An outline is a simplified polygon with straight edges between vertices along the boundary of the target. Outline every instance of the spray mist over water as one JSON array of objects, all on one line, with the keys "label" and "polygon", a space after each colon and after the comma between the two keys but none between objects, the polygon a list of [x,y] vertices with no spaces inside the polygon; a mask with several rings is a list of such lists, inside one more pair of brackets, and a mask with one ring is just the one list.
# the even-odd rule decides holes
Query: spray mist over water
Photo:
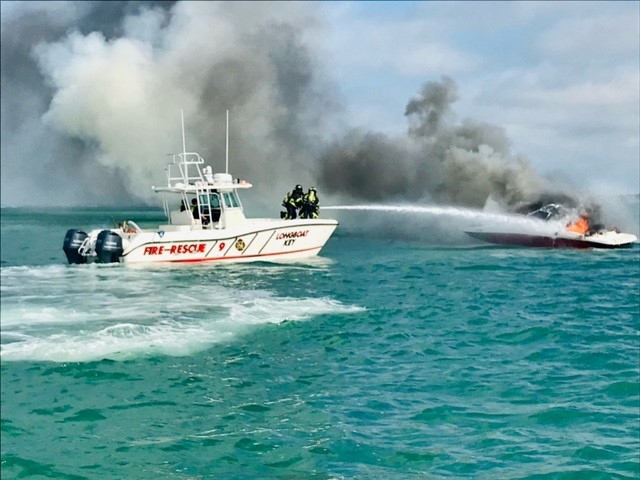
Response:
[{"label": "spray mist over water", "polygon": [[506,213],[492,213],[470,208],[439,206],[409,205],[355,205],[325,206],[322,210],[343,211],[364,215],[370,212],[375,212],[374,216],[359,218],[357,223],[361,228],[361,232],[367,235],[429,243],[463,244],[472,241],[465,233],[466,230],[481,230],[542,235],[551,235],[563,229],[566,218],[547,222],[531,217]]}]

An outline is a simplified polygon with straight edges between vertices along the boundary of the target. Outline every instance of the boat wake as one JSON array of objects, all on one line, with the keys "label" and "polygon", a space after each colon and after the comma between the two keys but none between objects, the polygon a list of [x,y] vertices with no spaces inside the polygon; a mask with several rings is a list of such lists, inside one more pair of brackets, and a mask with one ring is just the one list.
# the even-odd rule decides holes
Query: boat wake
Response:
[{"label": "boat wake", "polygon": [[283,296],[264,286],[292,274],[278,269],[261,273],[262,277],[247,284],[248,269],[230,270],[224,286],[211,278],[212,270],[195,271],[183,269],[133,270],[95,265],[76,267],[51,266],[43,267],[10,267],[2,269],[2,301],[0,358],[4,361],[84,362],[105,359],[119,360],[160,355],[184,356],[209,348],[214,344],[230,341],[260,325],[281,323],[287,321],[304,321],[323,314],[349,314],[362,311],[361,307],[343,304],[331,298],[302,297],[298,298]]}]

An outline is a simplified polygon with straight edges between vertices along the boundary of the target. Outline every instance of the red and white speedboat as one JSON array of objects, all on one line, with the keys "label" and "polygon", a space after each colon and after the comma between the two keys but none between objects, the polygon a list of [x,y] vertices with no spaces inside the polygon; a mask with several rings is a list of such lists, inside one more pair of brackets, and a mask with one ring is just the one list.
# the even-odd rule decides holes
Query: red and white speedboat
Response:
[{"label": "red and white speedboat", "polygon": [[607,249],[629,247],[638,240],[635,235],[613,231],[602,231],[595,233],[586,235],[582,235],[564,230],[549,234],[537,234],[491,231],[465,231],[469,236],[490,243],[504,245],[535,247],[560,248],[602,248]]},{"label": "red and white speedboat", "polygon": [[205,160],[197,153],[187,152],[183,142],[183,153],[175,154],[167,169],[167,187],[151,187],[162,196],[167,223],[151,229],[140,228],[134,221],[124,221],[116,228],[94,230],[88,233],[78,229],[67,230],[63,247],[69,263],[140,263],[237,262],[294,260],[317,255],[331,236],[338,224],[336,220],[319,218],[289,220],[262,218],[252,219],[246,218],[238,194],[239,190],[250,188],[251,184],[243,180],[234,180],[229,173],[212,173],[211,166],[204,166]]},{"label": "red and white speedboat", "polygon": [[518,229],[478,229],[464,232],[474,238],[490,243],[504,245],[532,247],[561,248],[597,248],[608,249],[629,247],[638,240],[636,236],[632,234],[599,228],[595,231],[582,234],[567,230],[562,222],[552,220],[563,213],[563,209],[560,205],[550,204],[526,215],[531,218],[530,225],[520,224]]}]

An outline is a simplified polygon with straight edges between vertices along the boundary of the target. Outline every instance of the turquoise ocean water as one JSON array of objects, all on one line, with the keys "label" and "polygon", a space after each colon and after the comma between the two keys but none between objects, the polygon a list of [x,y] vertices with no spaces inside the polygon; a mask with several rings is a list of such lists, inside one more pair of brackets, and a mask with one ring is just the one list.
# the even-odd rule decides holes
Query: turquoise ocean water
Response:
[{"label": "turquoise ocean water", "polygon": [[[616,251],[523,249],[419,241],[403,235],[384,236],[381,229],[351,228],[347,214],[319,257],[309,262],[283,265],[261,264],[132,268],[119,265],[68,266],[61,247],[66,228],[109,226],[111,213],[105,210],[2,210],[1,259],[1,478],[120,479],[635,479],[640,477],[640,247]],[[163,221],[155,211],[117,212],[150,227]]]}]

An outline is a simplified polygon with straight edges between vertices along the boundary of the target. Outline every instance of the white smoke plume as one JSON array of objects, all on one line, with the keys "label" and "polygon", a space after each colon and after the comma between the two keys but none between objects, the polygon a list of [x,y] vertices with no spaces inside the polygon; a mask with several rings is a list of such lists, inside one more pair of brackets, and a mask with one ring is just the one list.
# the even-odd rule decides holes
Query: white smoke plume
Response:
[{"label": "white smoke plume", "polygon": [[[166,154],[181,151],[180,110],[184,110],[188,151],[198,151],[218,171],[224,170],[225,144],[225,110],[231,111],[230,152],[230,174],[257,181],[258,197],[264,196],[277,204],[291,184],[311,181],[312,163],[320,144],[316,141],[332,103],[305,37],[318,28],[313,4],[233,2],[125,3],[108,8],[103,2],[90,3],[74,15],[48,7],[26,9],[2,19],[2,75],[3,97],[14,98],[10,106],[3,101],[2,204],[29,203],[22,186],[37,184],[54,204],[76,204],[82,196],[90,205],[152,200],[151,184],[163,185]],[[27,27],[35,23],[40,33],[31,32]],[[21,72],[13,59],[25,64]],[[15,32],[21,40],[11,41]],[[98,16],[106,24],[96,24]]]}]

